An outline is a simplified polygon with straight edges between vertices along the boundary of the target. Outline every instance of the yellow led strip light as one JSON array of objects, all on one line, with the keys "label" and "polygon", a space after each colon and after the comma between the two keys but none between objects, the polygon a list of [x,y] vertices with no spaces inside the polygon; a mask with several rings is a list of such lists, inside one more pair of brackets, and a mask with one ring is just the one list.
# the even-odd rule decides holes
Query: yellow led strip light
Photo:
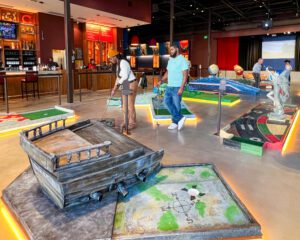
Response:
[{"label": "yellow led strip light", "polygon": [[290,143],[293,138],[293,137],[295,130],[296,126],[297,126],[300,119],[300,110],[298,110],[296,114],[295,119],[294,119],[291,127],[284,143],[284,145],[281,152],[283,156],[284,155],[285,155],[289,145],[290,145]]}]

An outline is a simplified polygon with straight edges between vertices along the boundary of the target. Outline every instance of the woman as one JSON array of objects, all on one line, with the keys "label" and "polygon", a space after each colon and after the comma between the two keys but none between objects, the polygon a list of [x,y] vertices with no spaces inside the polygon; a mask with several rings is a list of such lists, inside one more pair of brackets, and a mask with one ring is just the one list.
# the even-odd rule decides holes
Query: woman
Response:
[{"label": "woman", "polygon": [[[108,56],[112,64],[116,64],[116,72],[117,78],[113,90],[112,88],[111,96],[115,96],[114,95],[119,86],[123,84],[123,82],[128,80],[129,84],[129,87],[132,92],[131,93],[128,97],[128,129],[130,130],[136,127],[136,121],[135,100],[137,92],[138,84],[134,75],[130,67],[129,63],[120,53],[115,50],[111,49],[108,53]],[[125,125],[125,97],[126,96],[122,95],[123,109],[124,118],[124,122],[122,123],[122,127],[126,126]]]}]

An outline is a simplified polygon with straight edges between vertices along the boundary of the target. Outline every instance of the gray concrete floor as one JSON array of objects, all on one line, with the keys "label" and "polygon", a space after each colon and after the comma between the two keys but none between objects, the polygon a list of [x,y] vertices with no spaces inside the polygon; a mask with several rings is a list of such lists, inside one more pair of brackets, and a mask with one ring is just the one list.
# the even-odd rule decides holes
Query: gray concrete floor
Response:
[{"label": "gray concrete floor", "polygon": [[[156,150],[164,148],[166,152],[162,162],[166,164],[191,163],[214,163],[225,179],[261,225],[265,239],[278,240],[293,240],[300,239],[300,230],[299,226],[300,210],[298,204],[300,200],[300,190],[299,186],[300,180],[300,126],[296,128],[296,134],[287,155],[282,157],[279,152],[267,151],[261,158],[230,149],[224,147],[214,134],[216,130],[217,116],[217,105],[194,103],[186,103],[200,120],[197,125],[187,125],[179,132],[172,132],[167,130],[167,125],[156,126],[151,124],[146,110],[137,109],[138,128],[133,131],[131,137]],[[0,192],[25,169],[29,166],[27,157],[19,145],[17,133],[9,136],[0,137]],[[80,119],[107,117],[114,117],[120,122],[122,117],[121,108],[106,109],[105,104],[109,92],[84,92],[83,102],[78,102],[79,96],[75,96],[75,103],[66,105],[66,99],[63,95],[63,106],[74,109]],[[42,96],[40,100],[11,100],[11,111],[21,112],[49,107],[57,104],[57,96]],[[234,107],[223,107],[222,125],[224,126],[232,121],[242,114],[258,104],[259,100],[247,98]],[[4,112],[4,103],[0,108],[0,112]]]}]

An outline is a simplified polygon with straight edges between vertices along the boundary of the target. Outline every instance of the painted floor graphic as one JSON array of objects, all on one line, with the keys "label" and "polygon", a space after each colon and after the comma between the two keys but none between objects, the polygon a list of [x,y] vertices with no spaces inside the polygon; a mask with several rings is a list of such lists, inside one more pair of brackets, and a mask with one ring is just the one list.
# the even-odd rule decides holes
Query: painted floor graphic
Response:
[{"label": "painted floor graphic", "polygon": [[[129,194],[126,198],[119,197],[115,218],[113,237],[117,239],[123,237],[132,238],[136,238],[148,236],[159,236],[162,234],[178,233],[183,234],[191,232],[201,232],[226,229],[231,229],[231,234],[235,235],[234,228],[239,227],[244,227],[251,224],[251,220],[235,200],[216,173],[212,165],[195,165],[197,166],[163,168],[157,175],[152,177],[145,182],[131,188]],[[221,232],[210,236],[219,237],[225,236]]]},{"label": "painted floor graphic", "polygon": [[247,113],[243,115],[234,121],[223,129],[226,133],[234,136],[231,138],[223,140],[224,144],[231,147],[240,149],[246,152],[261,156],[263,148],[267,149],[273,149],[281,151],[284,145],[291,126],[293,123],[296,114],[298,110],[296,106],[286,106],[284,109],[286,117],[286,121],[281,123],[272,121],[269,121],[268,114],[273,111],[273,106],[266,104],[260,104]]}]

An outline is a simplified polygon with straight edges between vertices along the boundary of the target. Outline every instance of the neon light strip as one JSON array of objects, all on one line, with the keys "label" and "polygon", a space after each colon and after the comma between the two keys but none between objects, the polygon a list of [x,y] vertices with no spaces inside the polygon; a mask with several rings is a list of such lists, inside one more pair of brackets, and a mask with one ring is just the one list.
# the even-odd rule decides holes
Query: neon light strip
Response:
[{"label": "neon light strip", "polygon": [[[185,101],[196,102],[203,103],[216,104],[214,105],[218,104],[218,101],[209,100],[195,99],[191,98],[187,98],[183,97],[183,100]],[[239,99],[235,101],[230,103],[228,102],[222,102],[222,105],[225,106],[229,106],[231,107],[241,102],[241,100]]]},{"label": "neon light strip", "polygon": [[298,110],[295,118],[293,121],[293,122],[287,137],[281,152],[283,156],[284,155],[285,155],[287,149],[289,145],[291,140],[292,140],[293,133],[300,119],[300,110]]},{"label": "neon light strip", "polygon": [[[151,105],[150,104],[144,105],[136,105],[136,107],[143,108],[149,111],[151,120],[153,124],[160,123],[164,124],[168,124],[172,123],[172,122],[171,118],[165,119],[158,119],[154,118],[153,113],[151,109]],[[197,123],[197,117],[190,117],[192,118],[187,118],[186,121],[188,123]]]},{"label": "neon light strip", "polygon": [[10,228],[13,232],[18,240],[25,240],[27,239],[24,234],[20,228],[19,224],[17,222],[13,217],[9,210],[7,208],[5,203],[1,200],[0,201],[0,206],[1,212],[4,218],[7,222]]}]

